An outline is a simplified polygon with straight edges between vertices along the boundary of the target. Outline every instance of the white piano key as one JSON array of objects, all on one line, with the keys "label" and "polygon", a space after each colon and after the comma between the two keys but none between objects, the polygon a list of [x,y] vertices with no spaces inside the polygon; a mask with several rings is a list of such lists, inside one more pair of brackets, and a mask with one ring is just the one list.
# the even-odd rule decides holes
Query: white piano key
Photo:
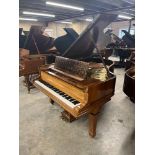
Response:
[{"label": "white piano key", "polygon": [[[72,108],[74,108],[80,105],[80,103],[79,103],[75,105],[71,102],[57,93],[48,87],[44,84],[42,83],[38,80],[37,80],[34,82],[49,92],[53,95],[61,100],[67,105]],[[66,96],[68,96],[67,94]],[[78,101],[77,100],[77,102],[78,102]]]}]

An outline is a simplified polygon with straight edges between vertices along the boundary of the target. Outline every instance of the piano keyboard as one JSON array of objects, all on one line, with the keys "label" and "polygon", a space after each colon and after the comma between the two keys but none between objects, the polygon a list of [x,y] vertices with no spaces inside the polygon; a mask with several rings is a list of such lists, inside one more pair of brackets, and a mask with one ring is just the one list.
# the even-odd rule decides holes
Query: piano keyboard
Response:
[{"label": "piano keyboard", "polygon": [[80,102],[74,99],[58,89],[44,81],[40,80],[36,80],[35,83],[43,88],[49,92],[53,95],[61,100],[67,105],[72,108],[74,108],[79,105],[80,105]]}]

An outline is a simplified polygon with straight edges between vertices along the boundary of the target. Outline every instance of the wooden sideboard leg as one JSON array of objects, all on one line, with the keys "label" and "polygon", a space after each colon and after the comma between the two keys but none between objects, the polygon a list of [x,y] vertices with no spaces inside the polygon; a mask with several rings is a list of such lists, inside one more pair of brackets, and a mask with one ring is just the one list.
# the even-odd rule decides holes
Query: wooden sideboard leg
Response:
[{"label": "wooden sideboard leg", "polygon": [[96,136],[96,131],[97,121],[98,113],[96,114],[90,113],[89,116],[89,134],[92,138]]}]

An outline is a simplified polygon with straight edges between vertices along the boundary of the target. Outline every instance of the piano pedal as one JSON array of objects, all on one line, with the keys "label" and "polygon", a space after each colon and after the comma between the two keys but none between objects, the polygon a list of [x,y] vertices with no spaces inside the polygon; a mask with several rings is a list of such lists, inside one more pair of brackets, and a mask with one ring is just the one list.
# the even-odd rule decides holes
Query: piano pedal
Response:
[{"label": "piano pedal", "polygon": [[61,112],[61,119],[67,122],[71,122],[70,123],[74,121],[75,119],[76,121],[76,118],[66,111],[62,111],[64,112]]}]

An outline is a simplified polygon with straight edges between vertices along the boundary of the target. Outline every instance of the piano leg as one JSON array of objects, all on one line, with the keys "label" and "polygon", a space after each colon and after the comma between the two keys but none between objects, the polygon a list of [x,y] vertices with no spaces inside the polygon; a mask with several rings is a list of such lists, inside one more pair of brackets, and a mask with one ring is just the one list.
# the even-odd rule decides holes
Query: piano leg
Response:
[{"label": "piano leg", "polygon": [[96,114],[90,113],[89,116],[89,134],[92,138],[96,136],[96,131],[97,121],[98,113]]},{"label": "piano leg", "polygon": [[[97,105],[96,108],[92,110],[89,114],[89,134],[92,138],[96,136],[96,131],[97,123],[97,119],[100,111],[103,105],[102,101],[99,105],[98,103],[98,107]],[[105,99],[105,103],[110,100],[111,99],[107,99],[106,101]]]},{"label": "piano leg", "polygon": [[25,81],[24,81],[26,84],[27,90],[28,88],[28,93],[30,93],[30,89],[35,88],[32,83],[38,76],[38,74],[27,74],[29,75],[25,75]]},{"label": "piano leg", "polygon": [[49,99],[50,103],[53,105],[54,105],[54,101],[50,98]]},{"label": "piano leg", "polygon": [[26,77],[25,75],[25,79],[27,90],[28,88],[28,93],[30,93],[30,86],[29,75],[27,75]]}]

